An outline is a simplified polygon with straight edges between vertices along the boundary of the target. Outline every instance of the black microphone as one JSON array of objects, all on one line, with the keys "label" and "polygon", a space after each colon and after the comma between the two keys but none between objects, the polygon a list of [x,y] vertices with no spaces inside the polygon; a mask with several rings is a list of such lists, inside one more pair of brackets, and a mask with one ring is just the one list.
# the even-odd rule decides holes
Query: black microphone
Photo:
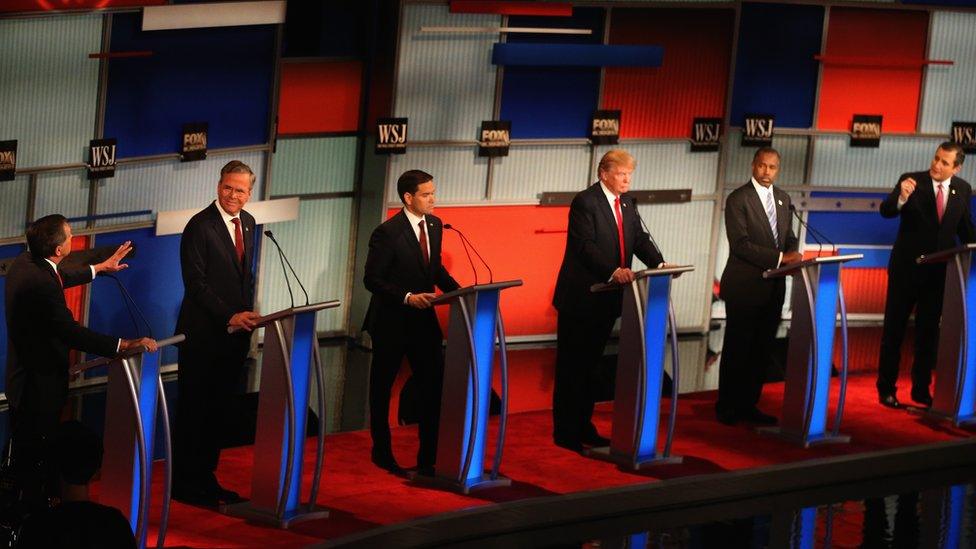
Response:
[{"label": "black microphone", "polygon": [[148,331],[148,338],[154,338],[151,327],[141,309],[129,293],[125,286],[118,277],[113,274],[107,273],[100,275],[113,279],[117,284],[126,307],[127,311],[134,326],[138,338],[139,326],[133,314],[133,307]]},{"label": "black microphone", "polygon": [[[467,244],[479,259],[486,268],[488,272],[489,276],[489,283],[493,283],[493,274],[491,268],[481,255],[477,251],[471,242],[467,239],[463,233],[449,224],[445,224],[442,226],[446,229],[452,230],[458,233],[462,240],[462,241],[467,243]],[[473,262],[472,265],[473,268]]]},{"label": "black microphone", "polygon": [[[470,254],[467,244],[462,235],[461,241],[462,247],[465,252],[467,258],[472,269],[474,276],[474,285],[478,285],[478,274]],[[460,236],[460,232],[456,231],[450,224],[446,224],[442,226],[446,229],[455,230]]]},{"label": "black microphone", "polygon": [[282,268],[291,300],[291,306],[294,307],[294,302],[291,288],[288,279],[289,279],[287,270],[285,268],[286,262],[288,266],[305,296],[307,306],[310,302],[308,294],[300,279],[284,253],[281,247],[270,230],[265,230],[264,234],[269,237],[276,247],[278,251],[280,263],[282,264]]},{"label": "black microphone", "polygon": [[[790,207],[791,212],[795,215],[802,226],[804,226],[818,244],[822,247],[821,239],[831,246],[832,250],[836,252],[836,245],[822,233],[805,222],[804,222],[802,218],[798,213],[795,206],[791,202]],[[818,250],[818,258],[820,255],[820,250]]]},{"label": "black microphone", "polygon": [[[662,262],[666,262],[664,259],[663,251],[658,244],[652,235],[649,229],[637,211],[635,205],[635,212],[650,241],[657,251],[662,258]],[[647,266],[650,268],[657,268],[657,266]]]}]

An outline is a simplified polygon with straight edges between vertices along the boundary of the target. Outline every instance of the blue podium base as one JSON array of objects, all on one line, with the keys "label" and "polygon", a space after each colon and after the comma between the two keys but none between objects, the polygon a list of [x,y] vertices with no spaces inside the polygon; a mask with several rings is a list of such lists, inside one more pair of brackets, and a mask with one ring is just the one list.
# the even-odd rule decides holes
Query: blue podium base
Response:
[{"label": "blue podium base", "polygon": [[976,414],[972,414],[967,416],[957,417],[955,415],[934,410],[930,408],[931,409],[924,410],[923,414],[926,419],[940,422],[945,421],[951,422],[955,427],[965,427],[976,426]]},{"label": "blue podium base", "polygon": [[418,474],[414,472],[411,474],[409,483],[418,486],[441,489],[463,494],[468,494],[473,491],[497,487],[506,487],[511,486],[512,482],[508,477],[499,476],[493,479],[489,474],[484,474],[479,477],[469,479],[463,483],[459,482],[455,479],[436,476],[432,477]]},{"label": "blue podium base", "polygon": [[226,515],[245,519],[246,521],[272,525],[282,529],[287,529],[292,525],[311,520],[325,519],[329,517],[329,509],[316,505],[300,505],[298,509],[291,511],[286,511],[282,517],[277,517],[275,513],[255,506],[249,501],[228,505],[221,505],[219,511]]},{"label": "blue podium base", "polygon": [[683,462],[683,456],[651,456],[644,458],[639,458],[635,459],[633,455],[614,451],[610,446],[605,447],[596,447],[584,450],[583,455],[596,459],[615,463],[626,469],[639,470],[650,468],[662,465],[679,464]]},{"label": "blue podium base", "polygon": [[830,433],[815,436],[805,437],[799,434],[787,431],[780,427],[761,427],[756,429],[757,433],[776,437],[802,446],[805,448],[829,444],[846,444],[850,442],[851,436],[842,434],[834,435]]}]

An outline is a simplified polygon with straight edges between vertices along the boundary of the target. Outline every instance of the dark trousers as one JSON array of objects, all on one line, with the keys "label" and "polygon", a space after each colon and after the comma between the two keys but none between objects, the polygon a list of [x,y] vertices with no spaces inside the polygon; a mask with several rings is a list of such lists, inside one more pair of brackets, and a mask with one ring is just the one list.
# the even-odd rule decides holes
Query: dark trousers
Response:
[{"label": "dark trousers", "polygon": [[912,267],[908,272],[890,270],[886,299],[884,322],[879,360],[877,387],[881,395],[895,394],[901,355],[901,347],[904,339],[907,323],[913,309],[915,309],[915,326],[914,359],[911,371],[913,393],[928,394],[932,371],[936,362],[938,338],[945,280],[945,266]]},{"label": "dark trousers", "polygon": [[184,346],[180,348],[179,355],[178,395],[173,450],[174,484],[189,488],[194,487],[209,489],[217,487],[215,473],[219,461],[222,435],[238,418],[232,417],[232,398],[240,386],[244,372],[243,364],[247,356],[249,340],[240,341],[235,339],[230,343],[216,342],[210,346]]},{"label": "dark trousers", "polygon": [[718,399],[716,403],[716,412],[726,414],[736,414],[745,413],[755,408],[761,396],[766,369],[771,359],[776,332],[780,321],[785,289],[781,287],[775,289],[769,299],[758,303],[726,302],[727,318],[720,363]]},{"label": "dark trousers", "polygon": [[389,412],[392,387],[404,357],[408,360],[419,395],[418,409],[419,415],[419,448],[417,456],[418,468],[433,468],[436,458],[444,364],[442,345],[442,333],[432,310],[411,312],[399,331],[388,327],[374,328],[371,334],[373,345],[369,393],[370,427],[374,455],[383,458],[393,457],[389,421]]},{"label": "dark trousers", "polygon": [[8,414],[8,422],[10,435],[11,469],[14,479],[21,494],[21,501],[30,507],[39,507],[47,505],[48,498],[60,494],[60,479],[53,452],[53,438],[60,422],[60,411],[40,411],[10,407]]},{"label": "dark trousers", "polygon": [[560,311],[557,320],[557,351],[553,399],[553,438],[560,444],[577,444],[598,434],[592,419],[594,404],[593,391],[601,359],[616,318],[603,315],[582,315]]}]

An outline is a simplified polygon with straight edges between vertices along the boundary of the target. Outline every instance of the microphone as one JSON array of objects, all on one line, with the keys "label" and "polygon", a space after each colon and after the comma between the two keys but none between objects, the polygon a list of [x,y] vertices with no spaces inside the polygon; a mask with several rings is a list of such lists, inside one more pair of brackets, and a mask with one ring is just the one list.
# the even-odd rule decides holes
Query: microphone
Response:
[{"label": "microphone", "polygon": [[805,222],[804,222],[802,218],[798,213],[795,206],[791,202],[790,207],[791,212],[795,215],[803,227],[805,227],[817,243],[820,244],[820,249],[818,249],[818,258],[820,255],[820,250],[822,250],[822,246],[821,239],[831,246],[831,248],[836,252],[836,245],[822,233]]},{"label": "microphone", "polygon": [[[468,246],[462,236],[461,240],[462,247],[466,255],[473,272],[474,276],[474,285],[478,285],[478,274],[472,259],[469,251]],[[442,226],[446,229],[455,230],[460,236],[460,232],[456,231],[450,224],[445,224]]]},{"label": "microphone", "polygon": [[117,284],[129,315],[135,329],[137,336],[139,332],[139,326],[133,314],[133,307],[145,326],[149,337],[154,339],[151,326],[148,322],[145,316],[136,302],[129,293],[126,287],[116,275],[109,273],[100,275],[113,279]]},{"label": "microphone", "polygon": [[[489,275],[489,283],[493,283],[493,274],[491,268],[481,255],[477,251],[473,245],[465,236],[462,232],[455,228],[450,224],[445,224],[442,226],[446,229],[452,230],[458,233],[463,242],[467,244],[485,267]],[[477,275],[475,271],[476,281],[477,285]],[[472,263],[472,268],[474,271],[473,261]],[[470,262],[470,255],[469,260]]]},{"label": "microphone", "polygon": [[288,281],[288,274],[284,267],[286,262],[288,266],[305,296],[306,301],[305,306],[310,304],[309,296],[300,279],[284,253],[281,247],[270,230],[265,230],[264,234],[269,237],[276,247],[278,251],[280,261],[282,265],[283,274],[285,275],[286,282],[291,300],[292,306],[294,308],[294,302],[290,284]]},{"label": "microphone", "polygon": [[[650,241],[655,248],[661,256],[663,261],[664,256],[663,251],[658,244],[652,235],[651,232],[637,211],[635,206],[634,210],[636,214]],[[647,266],[651,268],[656,268],[656,266]]]}]

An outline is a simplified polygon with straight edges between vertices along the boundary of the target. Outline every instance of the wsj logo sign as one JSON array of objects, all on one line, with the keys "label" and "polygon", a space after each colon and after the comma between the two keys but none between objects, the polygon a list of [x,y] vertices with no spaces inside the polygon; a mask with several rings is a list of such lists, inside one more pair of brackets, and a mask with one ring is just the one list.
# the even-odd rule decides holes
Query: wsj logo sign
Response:
[{"label": "wsj logo sign", "polygon": [[771,146],[773,134],[775,117],[773,115],[757,114],[747,114],[745,118],[744,128],[741,141],[741,146]]},{"label": "wsj logo sign", "polygon": [[479,138],[479,146],[478,155],[484,157],[492,157],[507,156],[509,151],[510,143],[510,139],[511,121],[483,121],[481,127]]},{"label": "wsj logo sign", "polygon": [[375,154],[404,154],[406,151],[408,118],[382,118],[377,120],[377,139],[375,149]]},{"label": "wsj logo sign", "polygon": [[181,151],[180,157],[181,161],[193,161],[206,159],[207,155],[207,143],[208,125],[205,121],[201,123],[189,123],[183,125]]},{"label": "wsj logo sign", "polygon": [[14,180],[16,172],[16,164],[17,140],[8,140],[6,141],[0,141],[0,181],[9,181]]},{"label": "wsj logo sign", "polygon": [[722,125],[722,119],[718,118],[695,118],[693,122],[691,138],[691,152],[705,152],[718,151]]},{"label": "wsj logo sign", "polygon": [[621,110],[598,110],[593,115],[591,120],[590,135],[591,142],[594,144],[616,144],[619,142]]},{"label": "wsj logo sign", "polygon": [[117,141],[114,137],[107,139],[94,139],[90,141],[89,151],[88,174],[88,179],[92,180],[94,179],[114,177],[116,165],[116,157]]},{"label": "wsj logo sign", "polygon": [[951,140],[961,146],[966,153],[976,153],[976,122],[953,122],[951,129]]},{"label": "wsj logo sign", "polygon": [[882,115],[866,115],[856,114],[853,116],[852,127],[850,137],[850,147],[871,147],[875,148],[879,147],[881,134],[882,120]]}]

